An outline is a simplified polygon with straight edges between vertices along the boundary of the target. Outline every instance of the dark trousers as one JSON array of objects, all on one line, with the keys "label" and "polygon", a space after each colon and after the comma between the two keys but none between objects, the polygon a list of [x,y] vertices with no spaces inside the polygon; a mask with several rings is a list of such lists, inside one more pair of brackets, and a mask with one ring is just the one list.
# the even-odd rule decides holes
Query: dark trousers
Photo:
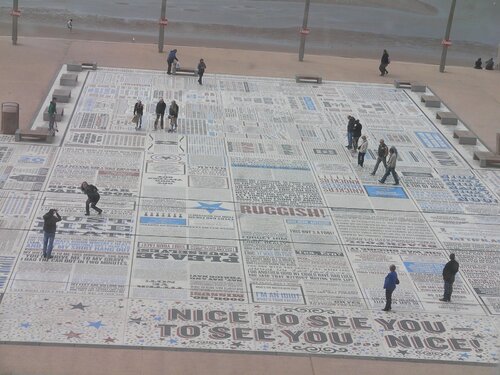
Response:
[{"label": "dark trousers", "polygon": [[380,163],[382,162],[385,168],[387,169],[386,157],[377,157],[377,160],[373,170],[372,174],[375,174],[377,171]]},{"label": "dark trousers", "polygon": [[202,83],[202,78],[204,74],[204,70],[199,70],[198,73],[199,77],[198,82],[201,86]]},{"label": "dark trousers", "polygon": [[394,181],[397,184],[399,184],[399,178],[395,170],[395,168],[391,168],[389,167],[385,169],[387,170],[386,171],[381,180],[382,182],[386,182],[385,181],[389,175],[390,174],[392,174]]},{"label": "dark trousers", "polygon": [[358,166],[359,164],[362,168],[363,167],[365,155],[367,153],[359,152],[358,155]]},{"label": "dark trousers", "polygon": [[357,150],[358,148],[358,143],[360,136],[353,136],[352,141],[353,139],[353,145],[352,145],[354,150]]},{"label": "dark trousers", "polygon": [[99,213],[100,213],[103,211],[96,206],[96,205],[100,199],[100,196],[95,196],[97,197],[88,198],[86,202],[86,213],[89,214],[90,212],[89,206]]},{"label": "dark trousers", "polygon": [[443,299],[449,301],[450,301],[453,290],[453,282],[450,282],[444,281],[444,294]]},{"label": "dark trousers", "polygon": [[392,296],[394,290],[385,289],[386,299],[386,304],[384,308],[384,310],[391,310]]},{"label": "dark trousers", "polygon": [[381,63],[379,67],[379,69],[381,73],[381,75],[383,75],[388,74],[388,70],[387,72],[386,68],[388,65],[389,64],[385,64]]},{"label": "dark trousers", "polygon": [[154,129],[157,129],[158,122],[160,119],[160,126],[162,130],[164,127],[164,113],[157,113],[156,115],[156,119],[154,125]]},{"label": "dark trousers", "polygon": [[353,144],[353,134],[352,132],[348,132],[347,134],[348,142],[348,146],[346,146],[350,149],[352,148]]},{"label": "dark trousers", "polygon": [[168,66],[167,69],[167,73],[170,74],[171,74],[171,70],[173,62],[174,61],[167,61]]},{"label": "dark trousers", "polygon": [[53,245],[55,237],[55,232],[53,233],[45,232],[44,230],[43,249],[43,256],[46,257],[50,257],[53,247]]}]

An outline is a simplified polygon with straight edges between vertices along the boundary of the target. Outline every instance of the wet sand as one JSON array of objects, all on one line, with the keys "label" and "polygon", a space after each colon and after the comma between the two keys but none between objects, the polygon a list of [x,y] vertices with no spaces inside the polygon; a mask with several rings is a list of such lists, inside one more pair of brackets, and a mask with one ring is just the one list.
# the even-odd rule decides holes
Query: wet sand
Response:
[{"label": "wet sand", "polygon": [[[47,37],[68,39],[147,43],[156,44],[158,36],[158,24],[154,18],[157,13],[141,13],[141,18],[149,15],[150,19],[109,17],[109,9],[103,10],[102,14],[72,13],[65,9],[39,9],[27,7],[31,2],[27,0],[24,5],[19,25],[19,35],[30,37]],[[311,33],[307,38],[306,53],[347,57],[368,58],[380,58],[382,49],[388,49],[392,60],[438,64],[441,53],[441,34],[429,36],[429,31],[420,32],[428,35],[419,37],[395,36],[393,32],[382,28],[379,32],[355,31],[370,28],[362,25],[352,25],[351,29],[330,27],[328,22],[322,20],[323,27],[313,27]],[[293,53],[298,50],[299,40],[298,26],[276,26],[268,19],[245,20],[250,26],[237,25],[239,21],[232,19],[224,20],[224,24],[211,23],[198,15],[191,18],[200,22],[191,22],[176,18],[168,24],[165,35],[165,43],[167,47],[180,45],[234,49],[288,52]],[[444,10],[418,0],[322,0],[321,3],[336,4],[343,8],[355,9],[361,12],[376,12],[378,8],[388,12],[394,12],[410,19],[429,16]],[[498,54],[496,45],[464,40],[456,40],[448,52],[448,63],[456,65],[471,66],[479,55],[485,60]],[[11,18],[6,7],[0,7],[0,35],[6,36],[11,34]],[[128,9],[136,0],[121,3],[120,14],[128,14]],[[74,30],[70,33],[66,27],[66,20],[70,17],[74,18]],[[296,3],[303,0],[275,1],[277,9],[285,4]],[[183,5],[182,14],[191,9],[191,5]],[[252,4],[262,2],[270,3],[270,0],[254,0]],[[411,30],[401,30],[401,33],[411,33]],[[302,19],[298,19],[294,25],[299,25]],[[43,6],[53,5],[50,0]],[[169,3],[170,7],[175,9],[175,4]],[[255,9],[247,12],[252,15]],[[232,0],[213,0],[230,2]],[[200,8],[191,10],[199,12]],[[176,14],[173,9],[170,14]],[[383,13],[386,17],[390,13]]]}]

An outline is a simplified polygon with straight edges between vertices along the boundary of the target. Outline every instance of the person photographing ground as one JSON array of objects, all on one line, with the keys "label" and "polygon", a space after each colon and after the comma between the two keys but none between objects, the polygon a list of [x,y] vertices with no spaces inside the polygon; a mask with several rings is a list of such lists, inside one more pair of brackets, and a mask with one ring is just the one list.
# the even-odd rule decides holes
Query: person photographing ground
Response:
[{"label": "person photographing ground", "polygon": [[89,217],[90,213],[89,207],[92,207],[99,215],[102,214],[102,209],[98,208],[96,205],[98,203],[100,199],[100,195],[96,186],[89,184],[85,181],[81,183],[81,191],[85,193],[87,196],[86,207],[86,211],[85,215]]},{"label": "person photographing ground", "polygon": [[53,255],[51,255],[55,238],[57,223],[62,220],[61,216],[59,214],[57,209],[50,209],[43,217],[44,222],[43,229],[44,236],[43,243],[43,256],[45,260],[51,259]]}]

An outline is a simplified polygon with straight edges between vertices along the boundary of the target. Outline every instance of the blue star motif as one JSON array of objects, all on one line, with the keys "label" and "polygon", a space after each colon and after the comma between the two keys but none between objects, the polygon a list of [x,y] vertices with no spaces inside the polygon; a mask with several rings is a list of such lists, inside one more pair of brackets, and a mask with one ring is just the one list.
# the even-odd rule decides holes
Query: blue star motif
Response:
[{"label": "blue star motif", "polygon": [[177,339],[172,338],[168,340],[169,344],[176,345],[177,343]]},{"label": "blue star motif", "polygon": [[26,329],[30,327],[32,325],[28,322],[24,322],[20,324],[21,327]]},{"label": "blue star motif", "polygon": [[98,321],[94,322],[87,322],[89,323],[87,327],[93,327],[97,329],[98,329],[103,326],[104,326],[106,325],[101,322],[103,321]]},{"label": "blue star motif", "polygon": [[211,204],[209,203],[202,202],[198,202],[198,207],[193,207],[196,209],[202,209],[207,210],[208,213],[211,214],[215,211],[228,211],[230,210],[222,207],[221,207],[223,203],[221,202]]},{"label": "blue star motif", "polygon": [[160,316],[156,316],[155,315],[154,320],[159,321],[163,320],[162,319],[162,317]]},{"label": "blue star motif", "polygon": [[462,352],[461,354],[460,352],[460,357],[463,358],[469,358],[470,356],[470,354],[466,352]]}]

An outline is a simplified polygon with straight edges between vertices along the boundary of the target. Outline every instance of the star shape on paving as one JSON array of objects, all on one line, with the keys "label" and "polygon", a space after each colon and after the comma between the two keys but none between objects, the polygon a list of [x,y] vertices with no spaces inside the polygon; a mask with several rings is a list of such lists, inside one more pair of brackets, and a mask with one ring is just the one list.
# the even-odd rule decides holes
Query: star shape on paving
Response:
[{"label": "star shape on paving", "polygon": [[404,355],[408,354],[408,350],[398,350],[398,353]]},{"label": "star shape on paving", "polygon": [[140,317],[138,318],[130,318],[129,323],[133,323],[140,324],[142,320],[142,318]]},{"label": "star shape on paving", "polygon": [[198,203],[198,207],[193,207],[196,209],[202,209],[206,210],[209,214],[211,214],[215,211],[228,211],[230,210],[222,207],[221,207],[223,203],[221,202],[210,204],[211,203],[200,202],[196,202]]},{"label": "star shape on paving", "polygon": [[104,326],[106,325],[101,322],[103,321],[97,321],[93,322],[88,322],[88,326],[86,327],[93,327],[97,329],[98,329],[103,326]]},{"label": "star shape on paving", "polygon": [[113,343],[117,340],[116,338],[112,338],[108,336],[108,337],[104,339],[104,342],[107,343]]},{"label": "star shape on paving", "polygon": [[241,342],[232,342],[232,347],[236,347],[237,348],[243,345]]},{"label": "star shape on paving", "polygon": [[78,338],[78,340],[83,333],[78,333],[71,331],[70,332],[63,334],[68,338],[66,339]]},{"label": "star shape on paving", "polygon": [[30,327],[32,325],[28,322],[24,322],[20,324],[20,328],[21,327],[26,329]]},{"label": "star shape on paving", "polygon": [[168,343],[174,345],[176,345],[178,341],[178,340],[174,338],[170,338],[172,339],[169,339]]},{"label": "star shape on paving", "polygon": [[72,306],[72,310],[75,309],[76,309],[80,310],[85,311],[85,308],[90,306],[88,305],[83,305],[81,302],[77,304],[69,304]]}]

